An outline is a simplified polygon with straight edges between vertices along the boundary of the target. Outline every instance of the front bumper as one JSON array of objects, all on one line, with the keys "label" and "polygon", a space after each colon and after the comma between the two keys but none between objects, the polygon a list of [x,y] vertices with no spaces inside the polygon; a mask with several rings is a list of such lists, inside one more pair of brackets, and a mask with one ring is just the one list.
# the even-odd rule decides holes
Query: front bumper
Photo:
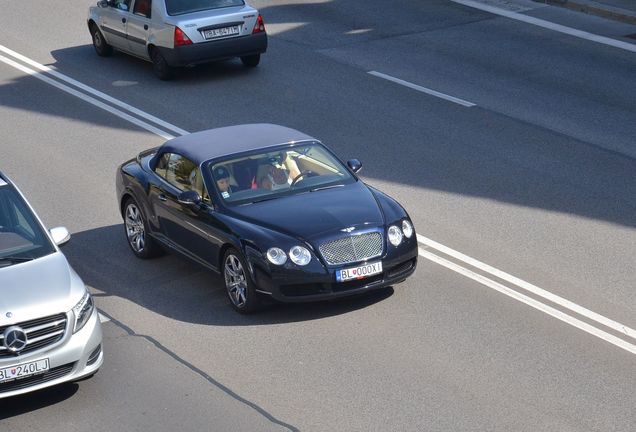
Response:
[{"label": "front bumper", "polygon": [[170,66],[187,66],[211,62],[236,57],[247,56],[266,52],[268,42],[266,33],[262,32],[256,34],[233,38],[191,44],[173,48],[157,47]]},{"label": "front bumper", "polygon": [[0,359],[0,369],[16,365],[49,358],[49,370],[42,374],[29,376],[11,381],[0,383],[0,399],[18,395],[30,392],[70,381],[76,381],[96,373],[103,363],[102,338],[102,332],[97,309],[95,309],[89,320],[81,330],[72,335],[72,328],[68,328],[61,344],[21,356]]},{"label": "front bumper", "polygon": [[323,272],[315,271],[287,271],[279,268],[276,272],[264,271],[261,266],[253,266],[253,277],[259,292],[265,294],[278,301],[287,303],[316,301],[332,299],[354,295],[394,285],[403,281],[414,273],[417,265],[418,252],[416,243],[413,239],[412,244],[406,247],[398,253],[394,252],[378,258],[368,260],[368,262],[382,261],[383,267],[383,273],[365,278],[344,282],[336,282],[336,269],[354,267],[365,263],[354,263],[344,266],[323,268]]}]

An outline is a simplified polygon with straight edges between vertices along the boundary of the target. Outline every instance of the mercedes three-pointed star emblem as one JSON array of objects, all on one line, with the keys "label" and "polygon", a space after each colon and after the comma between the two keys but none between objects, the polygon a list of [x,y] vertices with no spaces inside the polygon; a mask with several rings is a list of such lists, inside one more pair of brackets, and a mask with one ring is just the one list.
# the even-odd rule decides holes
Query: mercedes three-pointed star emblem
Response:
[{"label": "mercedes three-pointed star emblem", "polygon": [[27,336],[24,330],[17,326],[11,326],[5,330],[4,335],[4,345],[10,352],[17,353],[26,347],[27,343]]}]

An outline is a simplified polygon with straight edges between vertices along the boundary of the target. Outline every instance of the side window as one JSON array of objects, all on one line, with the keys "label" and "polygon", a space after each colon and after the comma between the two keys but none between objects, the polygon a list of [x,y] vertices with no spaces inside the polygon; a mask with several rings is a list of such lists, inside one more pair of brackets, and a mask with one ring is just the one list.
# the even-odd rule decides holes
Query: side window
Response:
[{"label": "side window", "polygon": [[167,169],[170,156],[170,153],[166,153],[161,156],[154,170],[156,174],[165,179],[167,178]]},{"label": "side window", "polygon": [[129,11],[130,10],[130,6],[131,0],[112,0],[108,3],[111,4],[114,8],[125,11]]},{"label": "side window", "polygon": [[[177,154],[172,154],[170,157],[166,173],[166,180],[181,191],[192,190],[193,171],[197,170],[196,165],[191,161]],[[197,176],[195,172],[193,176]]]},{"label": "side window", "polygon": [[202,198],[203,202],[209,203],[210,199],[205,186],[200,169],[197,166],[191,173],[190,175],[191,189],[197,192]]},{"label": "side window", "polygon": [[149,18],[151,17],[151,8],[152,0],[135,0],[133,12],[133,14]]}]

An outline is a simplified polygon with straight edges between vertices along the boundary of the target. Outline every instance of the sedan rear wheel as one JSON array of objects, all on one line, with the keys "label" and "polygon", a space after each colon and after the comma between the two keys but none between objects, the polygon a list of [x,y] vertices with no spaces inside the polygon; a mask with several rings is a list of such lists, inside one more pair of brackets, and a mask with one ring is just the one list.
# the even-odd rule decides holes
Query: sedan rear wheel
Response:
[{"label": "sedan rear wheel", "polygon": [[235,249],[231,248],[226,252],[223,263],[223,272],[227,294],[234,309],[240,313],[248,313],[256,311],[260,306],[260,301],[254,288],[253,284],[247,271],[247,267],[241,255]]},{"label": "sedan rear wheel", "polygon": [[97,25],[92,24],[90,28],[91,30],[91,34],[94,47],[97,54],[102,57],[106,57],[112,55],[113,51],[113,47],[107,43]]},{"label": "sedan rear wheel", "polygon": [[260,54],[254,54],[256,55],[245,56],[241,57],[241,60],[244,66],[250,68],[256,67],[259,64],[260,60]]},{"label": "sedan rear wheel", "polygon": [[137,204],[133,199],[129,199],[125,204],[124,217],[124,225],[128,244],[135,255],[140,258],[148,258],[159,255],[161,251],[159,246],[154,239],[147,234],[147,229],[143,214]]},{"label": "sedan rear wheel", "polygon": [[175,73],[175,69],[170,66],[158,49],[154,48],[151,53],[151,58],[153,66],[153,70],[156,76],[161,80],[170,80],[174,77]]}]

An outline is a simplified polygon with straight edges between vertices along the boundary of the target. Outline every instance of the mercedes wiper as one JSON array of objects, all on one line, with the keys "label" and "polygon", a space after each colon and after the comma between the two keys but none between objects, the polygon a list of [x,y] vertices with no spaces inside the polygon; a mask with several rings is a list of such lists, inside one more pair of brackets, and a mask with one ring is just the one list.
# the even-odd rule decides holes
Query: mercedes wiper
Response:
[{"label": "mercedes wiper", "polygon": [[2,256],[4,257],[0,257],[0,266],[6,266],[8,263],[9,265],[21,262],[25,262],[30,261],[34,259],[33,257],[29,257],[7,256]]}]

